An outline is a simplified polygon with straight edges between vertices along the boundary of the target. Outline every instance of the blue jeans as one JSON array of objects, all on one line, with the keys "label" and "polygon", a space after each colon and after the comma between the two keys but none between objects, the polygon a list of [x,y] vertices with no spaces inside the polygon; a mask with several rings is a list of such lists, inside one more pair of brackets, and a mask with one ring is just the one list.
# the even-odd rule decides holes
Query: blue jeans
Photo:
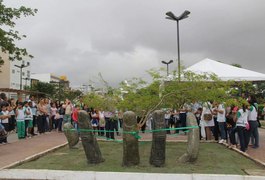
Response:
[{"label": "blue jeans", "polygon": [[226,134],[225,128],[226,124],[225,122],[218,122],[219,130],[221,135],[221,139],[227,139]]}]

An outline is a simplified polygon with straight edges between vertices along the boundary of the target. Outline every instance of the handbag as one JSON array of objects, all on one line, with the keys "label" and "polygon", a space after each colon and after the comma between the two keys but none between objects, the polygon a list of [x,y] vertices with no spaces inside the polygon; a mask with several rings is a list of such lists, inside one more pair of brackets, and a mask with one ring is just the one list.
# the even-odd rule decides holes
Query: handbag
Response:
[{"label": "handbag", "polygon": [[207,121],[211,121],[213,117],[211,108],[210,107],[207,101],[207,105],[210,111],[210,113],[205,113],[203,116],[204,120]]},{"label": "handbag", "polygon": [[203,116],[205,121],[209,121],[212,120],[212,114],[208,113],[206,114],[205,112],[204,116]]},{"label": "handbag", "polygon": [[247,121],[246,126],[246,127],[247,132],[250,128],[250,125]]}]

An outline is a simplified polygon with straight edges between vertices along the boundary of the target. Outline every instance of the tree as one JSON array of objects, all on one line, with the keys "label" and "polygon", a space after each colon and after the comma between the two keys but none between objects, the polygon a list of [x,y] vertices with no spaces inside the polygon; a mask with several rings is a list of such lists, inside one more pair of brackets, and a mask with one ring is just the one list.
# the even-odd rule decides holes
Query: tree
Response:
[{"label": "tree", "polygon": [[[17,47],[16,42],[27,36],[23,35],[20,35],[18,31],[14,30],[15,24],[16,26],[15,20],[21,18],[21,16],[27,17],[28,16],[34,16],[36,12],[37,14],[37,9],[25,8],[27,7],[22,6],[18,8],[13,8],[7,7],[3,4],[3,0],[0,0],[0,43],[1,51],[5,53],[9,53],[9,60],[13,61],[16,60],[22,60],[23,57],[28,56],[31,58],[33,57],[32,55],[28,54],[27,50],[24,48]],[[4,62],[0,55],[0,65],[3,65]]]},{"label": "tree", "polygon": [[32,85],[32,86],[29,90],[40,92],[44,93],[50,96],[51,98],[55,93],[55,86],[53,84],[42,82],[37,82],[37,83]]},{"label": "tree", "polygon": [[[203,74],[199,75],[191,72],[182,72],[182,82],[178,82],[178,78],[174,78],[170,80],[163,80],[161,73],[153,70],[149,71],[153,78],[153,82],[147,86],[142,88],[133,88],[137,91],[129,90],[128,93],[124,96],[124,100],[119,103],[118,107],[121,109],[134,111],[139,114],[140,113],[142,117],[146,117],[155,110],[163,108],[171,108],[178,109],[184,105],[188,105],[194,102],[204,102],[212,100],[224,102],[228,96],[227,92],[230,87],[231,83],[229,82],[223,82],[218,79],[215,75],[211,74]],[[142,119],[138,126],[142,126],[147,119]]]},{"label": "tree", "polygon": [[81,96],[82,95],[82,91],[78,90],[70,90],[72,89],[64,91],[63,90],[63,95],[64,99],[69,99],[71,101],[75,100],[76,98]]}]

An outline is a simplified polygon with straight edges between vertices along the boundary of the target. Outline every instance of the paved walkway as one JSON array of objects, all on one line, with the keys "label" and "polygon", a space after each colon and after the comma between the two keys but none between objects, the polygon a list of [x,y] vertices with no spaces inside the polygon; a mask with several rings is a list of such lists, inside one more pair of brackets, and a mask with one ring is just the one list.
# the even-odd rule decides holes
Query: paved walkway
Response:
[{"label": "paved walkway", "polygon": [[265,129],[259,128],[259,139],[260,147],[258,149],[254,149],[250,147],[248,148],[247,152],[250,156],[251,157],[252,157],[259,160],[265,164]]},{"label": "paved walkway", "polygon": [[4,145],[0,145],[0,169],[7,166],[19,161],[21,161],[32,156],[50,149],[63,144],[66,143],[66,139],[63,133],[51,132],[45,134],[41,135],[35,136],[32,138],[25,139],[21,140],[17,140],[16,134],[11,134],[8,138],[9,143]]},{"label": "paved walkway", "polygon": [[[21,161],[38,153],[43,152],[66,143],[66,139],[63,133],[51,132],[45,134],[36,136],[32,138],[23,140],[17,140],[16,135],[17,134],[13,134],[8,137],[8,140],[10,143],[4,145],[0,145],[0,169],[16,162]],[[260,148],[256,149],[248,148],[247,153],[252,157],[259,160],[265,164],[265,129],[259,129],[260,137]],[[183,134],[175,135],[177,134],[168,135],[167,140],[172,141],[177,141],[175,140],[184,141],[187,139],[187,136]],[[141,140],[149,140],[153,137],[151,133],[140,133],[139,135],[142,137]],[[116,136],[117,139],[122,139],[122,136]]]}]

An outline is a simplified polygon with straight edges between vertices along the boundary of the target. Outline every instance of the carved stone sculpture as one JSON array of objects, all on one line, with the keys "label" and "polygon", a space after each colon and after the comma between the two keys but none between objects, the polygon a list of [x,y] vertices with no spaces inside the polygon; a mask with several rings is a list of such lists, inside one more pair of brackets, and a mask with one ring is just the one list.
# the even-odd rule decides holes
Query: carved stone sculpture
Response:
[{"label": "carved stone sculpture", "polygon": [[[179,158],[179,161],[183,163],[188,162],[193,162],[197,160],[199,151],[199,128],[192,128],[194,129],[190,129],[190,130],[188,133],[188,137],[187,152]],[[187,126],[197,126],[197,123],[196,118],[194,114],[189,112],[187,115]]]},{"label": "carved stone sculpture", "polygon": [[140,162],[139,149],[138,144],[138,140],[135,136],[135,134],[129,133],[127,132],[138,132],[136,116],[134,112],[128,111],[129,112],[125,112],[123,116],[123,132],[124,130],[123,137],[123,166],[134,166],[139,164]]},{"label": "carved stone sculpture", "polygon": [[[152,135],[152,143],[150,160],[150,164],[157,167],[160,167],[165,165],[165,159],[166,141],[166,131],[154,131]],[[164,129],[165,127],[164,112],[160,110],[156,110],[153,114],[153,118],[152,123],[153,130]]]},{"label": "carved stone sculpture", "polygon": [[[79,125],[80,129],[83,129],[80,132],[80,136],[82,140],[82,144],[87,158],[87,162],[90,164],[97,164],[103,162],[104,162],[104,160],[101,154],[100,148],[99,148],[96,137],[95,136],[92,131],[92,127],[90,121],[90,117],[86,111],[81,110],[80,112],[79,110],[78,117]],[[85,131],[86,130],[88,131]]]},{"label": "carved stone sculpture", "polygon": [[[66,123],[63,125],[64,131],[64,133],[66,137],[68,142],[69,148],[74,148],[74,146],[78,144],[79,140],[79,136],[77,130],[73,130],[74,129],[73,125],[70,123]],[[69,129],[73,129],[71,130]]]}]

